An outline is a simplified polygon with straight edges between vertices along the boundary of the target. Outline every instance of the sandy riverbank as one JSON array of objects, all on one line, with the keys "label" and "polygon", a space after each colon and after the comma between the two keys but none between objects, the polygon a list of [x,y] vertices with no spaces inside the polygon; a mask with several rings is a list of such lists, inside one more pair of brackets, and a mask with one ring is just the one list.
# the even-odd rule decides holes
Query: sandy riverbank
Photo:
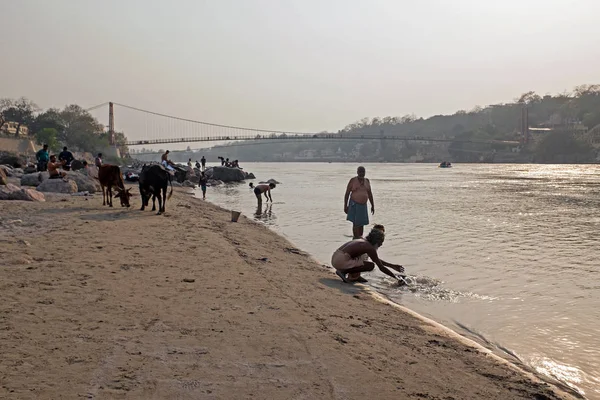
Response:
[{"label": "sandy riverbank", "polygon": [[343,284],[333,273],[269,230],[242,217],[239,223],[229,223],[230,213],[191,197],[180,189],[168,204],[165,217],[138,211],[139,198],[131,210],[102,208],[100,195],[89,198],[53,196],[46,203],[0,202],[0,398],[31,399],[123,398],[132,399],[470,399],[555,399],[568,397],[556,394],[549,385],[528,379],[488,355],[454,339],[432,325],[375,299],[360,287]]}]

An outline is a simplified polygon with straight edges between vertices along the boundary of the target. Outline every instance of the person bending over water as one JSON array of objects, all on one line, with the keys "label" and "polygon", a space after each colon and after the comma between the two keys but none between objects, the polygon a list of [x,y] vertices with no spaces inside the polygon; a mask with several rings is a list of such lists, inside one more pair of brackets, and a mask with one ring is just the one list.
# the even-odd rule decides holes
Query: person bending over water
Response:
[{"label": "person bending over water", "polygon": [[[400,281],[398,277],[391,272],[388,267],[402,274],[405,270],[402,266],[389,263],[380,259],[377,253],[378,248],[383,244],[385,238],[385,234],[381,226],[377,226],[370,231],[365,239],[355,239],[346,243],[334,252],[331,261],[332,266],[336,269],[336,273],[345,283],[358,282],[365,283],[368,281],[360,276],[360,272],[365,272],[372,271],[376,264],[382,272],[391,277]],[[365,255],[369,257],[372,261],[365,261]]]},{"label": "person bending over water", "polygon": [[259,207],[262,203],[262,198],[261,196],[264,192],[265,199],[266,197],[268,202],[269,200],[273,202],[271,194],[271,190],[275,188],[277,186],[273,183],[268,183],[270,184],[259,184],[255,186],[253,191],[256,196],[258,203]]}]

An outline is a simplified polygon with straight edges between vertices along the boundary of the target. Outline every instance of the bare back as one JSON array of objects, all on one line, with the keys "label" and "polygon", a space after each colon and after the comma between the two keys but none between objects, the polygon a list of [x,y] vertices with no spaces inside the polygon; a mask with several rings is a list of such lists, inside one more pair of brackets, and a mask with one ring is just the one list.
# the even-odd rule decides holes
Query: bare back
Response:
[{"label": "bare back", "polygon": [[372,260],[378,259],[376,250],[371,244],[364,239],[356,239],[342,245],[338,250],[343,252],[347,254],[353,258],[357,258],[365,254],[369,255]]},{"label": "bare back", "polygon": [[254,187],[259,189],[261,193],[264,193],[270,191],[270,186],[267,184],[259,184]]}]

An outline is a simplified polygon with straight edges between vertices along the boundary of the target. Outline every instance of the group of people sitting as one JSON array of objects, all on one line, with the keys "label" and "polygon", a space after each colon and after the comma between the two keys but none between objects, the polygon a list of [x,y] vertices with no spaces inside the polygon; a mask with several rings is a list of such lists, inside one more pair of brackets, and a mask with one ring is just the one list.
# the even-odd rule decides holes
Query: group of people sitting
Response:
[{"label": "group of people sitting", "polygon": [[[49,179],[61,179],[66,180],[67,171],[71,171],[72,164],[75,159],[73,155],[68,149],[67,147],[63,147],[63,151],[59,153],[58,157],[55,155],[49,155],[49,146],[45,143],[42,148],[36,153],[37,171],[40,172],[47,171],[49,174]],[[102,164],[102,153],[98,153],[94,163],[99,168]],[[87,168],[87,161],[83,160],[81,164],[83,168]]]},{"label": "group of people sitting", "polygon": [[239,161],[237,160],[231,161],[230,163],[229,158],[224,159],[226,158],[223,157],[218,157],[219,160],[221,160],[221,166],[229,167],[230,168],[240,168],[239,165]]}]

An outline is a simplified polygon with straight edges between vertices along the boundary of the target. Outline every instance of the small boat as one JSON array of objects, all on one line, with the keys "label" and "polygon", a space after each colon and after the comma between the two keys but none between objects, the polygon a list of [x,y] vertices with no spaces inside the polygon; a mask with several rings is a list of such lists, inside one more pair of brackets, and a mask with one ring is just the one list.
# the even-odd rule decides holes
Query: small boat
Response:
[{"label": "small boat", "polygon": [[451,168],[452,166],[453,165],[449,162],[445,161],[441,163],[440,162],[439,168]]}]

